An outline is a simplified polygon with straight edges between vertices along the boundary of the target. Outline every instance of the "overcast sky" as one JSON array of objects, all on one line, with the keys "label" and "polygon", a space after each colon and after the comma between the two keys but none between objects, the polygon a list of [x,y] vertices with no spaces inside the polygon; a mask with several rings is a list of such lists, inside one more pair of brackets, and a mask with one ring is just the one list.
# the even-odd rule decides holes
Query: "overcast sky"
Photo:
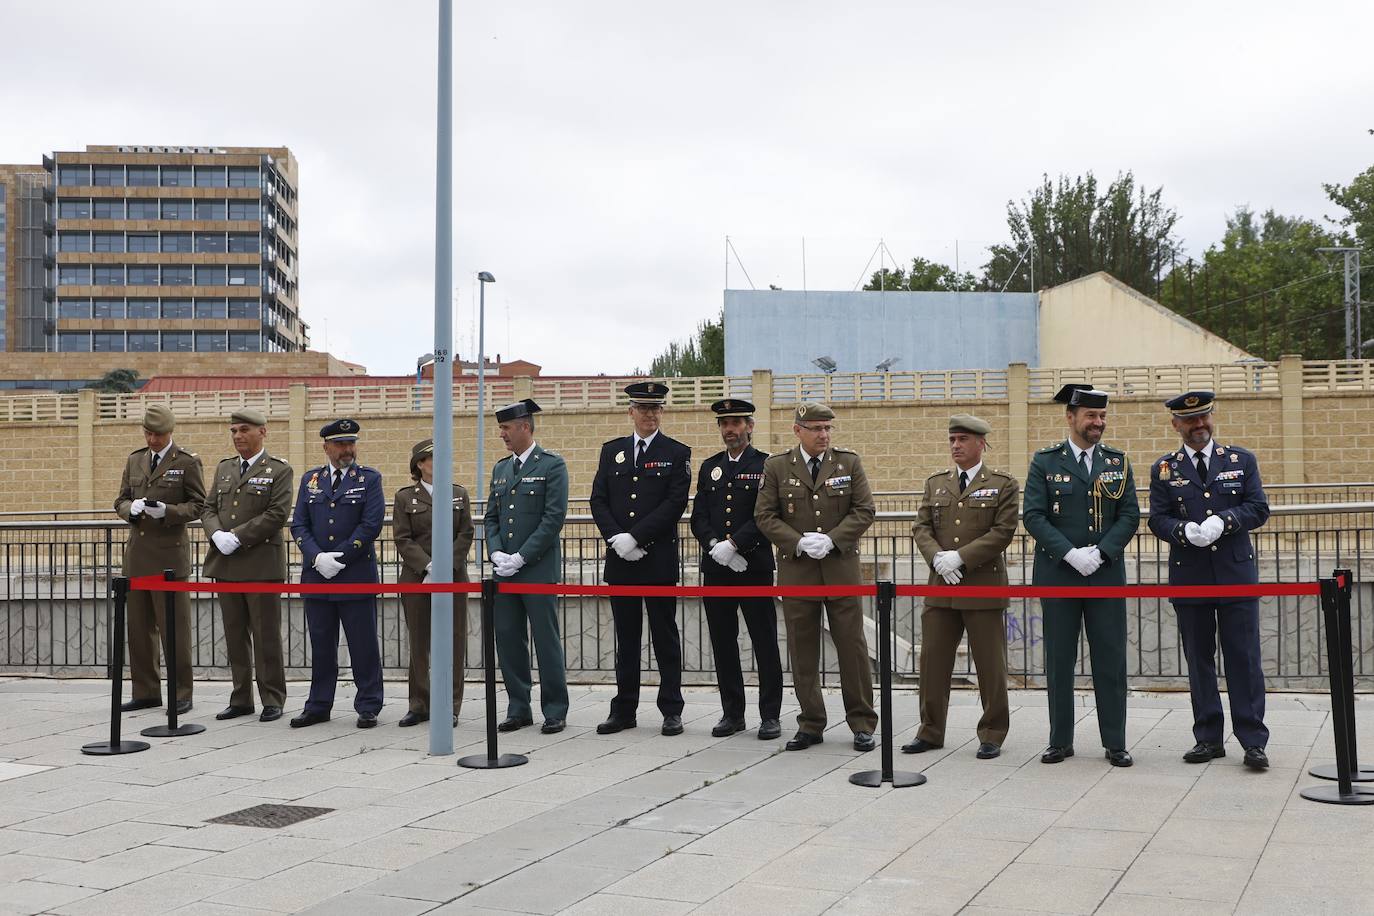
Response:
[{"label": "overcast sky", "polygon": [[[1347,180],[1374,162],[1374,73],[1359,37],[1374,32],[1374,3],[892,3],[537,0],[477,3],[455,2],[455,335],[465,358],[475,350],[476,271],[489,269],[487,350],[541,364],[546,374],[626,373],[721,309],[729,235],[741,260],[729,267],[730,286],[767,288],[851,289],[881,238],[903,262],[917,254],[954,264],[977,270],[987,245],[1004,239],[1006,201],[1022,198],[1043,174],[1132,171],[1180,212],[1179,233],[1192,254],[1219,238],[1227,214],[1240,204],[1314,217],[1331,213],[1320,183]],[[0,162],[37,162],[42,153],[101,144],[287,145],[300,161],[301,306],[315,347],[364,364],[374,373],[406,373],[432,345],[436,1],[0,0],[5,57],[0,67]]]}]

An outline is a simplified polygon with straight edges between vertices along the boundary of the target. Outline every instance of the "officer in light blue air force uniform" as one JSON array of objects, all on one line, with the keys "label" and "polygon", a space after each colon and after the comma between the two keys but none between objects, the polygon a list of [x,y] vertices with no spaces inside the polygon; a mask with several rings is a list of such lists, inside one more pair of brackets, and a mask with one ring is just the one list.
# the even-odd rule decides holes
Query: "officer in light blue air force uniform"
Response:
[{"label": "officer in light blue air force uniform", "polygon": [[[1172,425],[1182,438],[1181,448],[1156,460],[1151,471],[1149,526],[1156,536],[1169,543],[1169,584],[1179,586],[1242,585],[1258,583],[1258,568],[1249,531],[1264,525],[1270,514],[1255,456],[1241,447],[1217,444],[1213,438],[1214,393],[1197,390],[1180,395],[1164,404],[1172,413]],[[1259,771],[1269,766],[1265,750],[1269,734],[1264,722],[1265,688],[1259,637],[1259,603],[1257,597],[1227,598],[1172,598],[1187,663],[1197,745],[1183,756],[1189,763],[1202,763],[1224,756],[1224,716],[1219,694],[1215,656],[1219,631],[1235,737],[1244,749],[1243,764]]]},{"label": "officer in light blue air force uniform", "polygon": [[[379,471],[356,463],[356,444],[361,427],[353,419],[339,419],[325,426],[320,433],[328,463],[303,473],[290,529],[302,555],[302,583],[375,583],[379,582],[374,543],[384,524],[386,503]],[[297,728],[330,720],[338,672],[337,648],[340,625],[347,641],[357,693],[354,700],[358,728],[374,728],[384,700],[375,595],[306,595],[304,602],[312,650],[311,688],[303,713],[289,723]]]}]

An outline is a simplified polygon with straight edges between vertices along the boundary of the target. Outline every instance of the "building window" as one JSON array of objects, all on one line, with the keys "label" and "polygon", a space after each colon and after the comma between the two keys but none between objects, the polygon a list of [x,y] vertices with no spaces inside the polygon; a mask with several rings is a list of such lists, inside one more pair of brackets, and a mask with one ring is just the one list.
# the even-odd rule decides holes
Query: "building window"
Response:
[{"label": "building window", "polygon": [[123,319],[125,315],[125,304],[123,299],[94,299],[93,304],[93,317],[99,319]]},{"label": "building window", "polygon": [[84,265],[58,265],[58,285],[90,285],[91,275],[91,267]]},{"label": "building window", "polygon": [[79,331],[77,332],[58,332],[58,348],[60,352],[89,352],[91,348],[90,331]]},{"label": "building window", "polygon": [[192,251],[192,233],[178,233],[168,232],[161,235],[161,250],[165,253],[188,253]]},{"label": "building window", "polygon": [[159,218],[159,204],[157,200],[149,199],[130,199],[127,203],[128,220],[155,220]]},{"label": "building window", "polygon": [[226,300],[215,298],[208,299],[198,298],[195,302],[195,318],[200,319],[223,319],[228,318]]},{"label": "building window", "polygon": [[84,232],[64,232],[59,233],[58,244],[58,252],[91,252],[91,234]]},{"label": "building window", "polygon": [[260,253],[260,235],[245,233],[229,233],[228,238],[228,251],[232,253]]},{"label": "building window", "polygon": [[159,248],[159,236],[155,233],[130,233],[127,237],[127,250],[132,253],[138,253],[157,252]]},{"label": "building window", "polygon": [[223,352],[227,349],[226,332],[220,331],[196,331],[195,336],[195,352]]},{"label": "building window", "polygon": [[226,216],[226,206],[224,200],[203,200],[197,199],[194,204],[195,220],[224,220]]},{"label": "building window", "polygon": [[226,187],[225,168],[221,166],[196,166],[195,171],[195,187]]},{"label": "building window", "polygon": [[124,199],[107,199],[95,198],[92,205],[93,219],[107,219],[120,220],[124,219],[125,203]]},{"label": "building window", "polygon": [[162,271],[162,285],[172,286],[177,285],[193,285],[192,267],[188,265],[178,265],[176,266],[163,266]]},{"label": "building window", "polygon": [[[159,316],[158,299],[130,298],[127,303],[127,313],[129,319],[155,319]],[[152,349],[156,349],[155,345]]]},{"label": "building window", "polygon": [[90,299],[64,299],[59,301],[58,310],[58,319],[89,319],[92,315],[92,305]]},{"label": "building window", "polygon": [[132,186],[158,186],[158,166],[141,166],[129,165],[127,169],[127,185]]},{"label": "building window", "polygon": [[222,286],[226,284],[226,267],[222,265],[198,265],[195,271],[195,284],[202,286]]},{"label": "building window", "polygon": [[229,350],[233,352],[257,352],[261,350],[261,337],[259,332],[253,331],[247,332],[233,331],[228,333],[229,345]]},{"label": "building window", "polygon": [[125,249],[125,241],[123,233],[115,232],[95,232],[92,237],[92,250],[98,252],[114,252],[123,253]]},{"label": "building window", "polygon": [[122,187],[125,183],[123,166],[104,166],[98,165],[93,167],[93,185],[105,187]]},{"label": "building window", "polygon": [[188,299],[162,299],[162,318],[167,319],[188,319],[192,317],[192,301]]},{"label": "building window", "polygon": [[97,331],[92,334],[92,352],[120,352],[125,350],[124,332],[107,332]]},{"label": "building window", "polygon": [[93,269],[93,275],[92,284],[98,286],[123,286],[125,281],[125,271],[123,265],[95,265]]},{"label": "building window", "polygon": [[86,186],[90,184],[90,165],[60,165],[58,169],[58,183],[62,186]]},{"label": "building window", "polygon": [[253,188],[259,187],[259,171],[257,167],[248,167],[230,166],[228,170],[228,187]]},{"label": "building window", "polygon": [[260,282],[260,269],[256,266],[231,266],[228,271],[228,285],[235,286],[243,285],[248,286],[258,286]]},{"label": "building window", "polygon": [[229,220],[245,220],[258,221],[260,211],[259,200],[231,200],[229,204],[228,216]]},{"label": "building window", "polygon": [[161,170],[161,185],[169,187],[189,187],[193,185],[193,169],[188,166],[163,166]]},{"label": "building window", "polygon": [[193,333],[184,331],[163,331],[161,337],[161,351],[166,352],[191,352],[193,348]]},{"label": "building window", "polygon": [[129,286],[159,286],[159,268],[155,265],[129,265],[127,269]]},{"label": "building window", "polygon": [[130,331],[127,335],[127,349],[131,352],[156,352],[159,346],[158,331]]},{"label": "building window", "polygon": [[169,199],[164,199],[160,201],[161,219],[166,220],[188,220],[193,218],[193,204],[191,200]]},{"label": "building window", "polygon": [[92,211],[90,199],[85,198],[71,199],[64,198],[58,201],[58,215],[60,219],[87,219],[91,218]]},{"label": "building window", "polygon": [[241,299],[230,299],[228,306],[228,317],[232,319],[259,319],[261,310],[259,302],[255,300]]},{"label": "building window", "polygon": [[227,249],[225,233],[195,233],[195,251],[202,253],[224,253]]}]

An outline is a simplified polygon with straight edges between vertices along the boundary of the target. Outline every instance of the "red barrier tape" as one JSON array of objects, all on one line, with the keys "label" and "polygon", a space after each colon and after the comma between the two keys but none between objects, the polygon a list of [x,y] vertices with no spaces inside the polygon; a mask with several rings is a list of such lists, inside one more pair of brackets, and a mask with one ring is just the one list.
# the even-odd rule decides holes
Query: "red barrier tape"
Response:
[{"label": "red barrier tape", "polygon": [[157,575],[131,577],[130,588],[134,590],[168,592],[235,593],[252,593],[350,595],[461,593],[481,593],[481,582],[441,583],[343,583],[339,584],[319,583],[206,582],[169,580]]},{"label": "red barrier tape", "polygon": [[1283,583],[1248,585],[1181,586],[1151,585],[1121,586],[1016,587],[940,586],[896,586],[896,594],[900,596],[927,596],[973,598],[1215,598],[1302,595],[1320,595],[1320,583]]},{"label": "red barrier tape", "polygon": [[686,586],[616,585],[579,585],[499,582],[498,591],[505,594],[547,594],[571,596],[634,596],[657,597],[767,597],[771,596],[821,598],[852,597],[868,597],[876,595],[876,585],[830,586]]}]

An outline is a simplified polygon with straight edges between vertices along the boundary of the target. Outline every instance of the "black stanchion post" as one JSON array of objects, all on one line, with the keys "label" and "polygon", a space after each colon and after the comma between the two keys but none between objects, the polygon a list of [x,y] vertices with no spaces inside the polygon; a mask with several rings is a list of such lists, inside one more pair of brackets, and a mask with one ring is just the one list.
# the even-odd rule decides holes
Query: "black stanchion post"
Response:
[{"label": "black stanchion post", "polygon": [[468,768],[491,769],[519,766],[528,762],[528,757],[518,754],[499,754],[497,746],[497,725],[495,677],[496,656],[494,630],[495,599],[497,592],[497,581],[489,578],[482,581],[482,630],[485,690],[485,704],[487,736],[487,751],[485,755],[470,755],[458,758],[457,765]]},{"label": "black stanchion post", "polygon": [[[1343,723],[1336,723],[1337,727],[1344,727],[1348,754],[1348,774],[1351,782],[1374,782],[1374,768],[1359,766],[1354,703],[1353,661],[1346,667],[1345,688],[1344,695],[1347,699]],[[1353,589],[1353,575],[1350,569],[1335,569],[1332,574],[1345,584],[1339,588],[1338,599],[1340,603],[1339,626],[1342,659],[1353,659],[1353,642],[1351,616],[1351,597]],[[1311,768],[1308,773],[1319,778],[1338,780],[1338,770],[1336,764],[1323,764]]]},{"label": "black stanchion post", "polygon": [[151,746],[145,741],[121,741],[121,718],[122,676],[124,664],[124,642],[126,606],[129,583],[128,577],[116,577],[111,583],[114,599],[114,620],[108,643],[110,676],[112,681],[111,694],[110,741],[90,743],[82,746],[81,753],[89,755],[113,755],[131,753],[147,750]]},{"label": "black stanchion post", "polygon": [[862,771],[851,774],[849,780],[852,784],[868,787],[880,787],[886,782],[895,788],[923,785],[928,779],[921,773],[893,772],[892,702],[891,617],[896,594],[894,582],[881,580],[877,585],[876,606],[878,621],[881,739],[881,770]]},{"label": "black stanchion post", "polygon": [[[163,658],[167,671],[167,699],[168,721],[165,726],[153,726],[142,730],[140,734],[146,737],[178,737],[196,734],[206,731],[203,725],[187,723],[179,725],[177,719],[177,654],[176,650],[177,618],[175,607],[175,592],[166,590],[163,636]],[[175,581],[174,570],[164,570],[164,580]]]},{"label": "black stanchion post", "polygon": [[1353,738],[1353,680],[1349,622],[1349,592],[1342,595],[1343,589],[1335,578],[1320,579],[1321,596],[1327,639],[1329,678],[1336,759],[1335,767],[1337,786],[1322,785],[1301,789],[1300,796],[1317,802],[1346,805],[1374,805],[1374,788],[1352,785],[1350,766],[1354,751],[1349,745]]}]

